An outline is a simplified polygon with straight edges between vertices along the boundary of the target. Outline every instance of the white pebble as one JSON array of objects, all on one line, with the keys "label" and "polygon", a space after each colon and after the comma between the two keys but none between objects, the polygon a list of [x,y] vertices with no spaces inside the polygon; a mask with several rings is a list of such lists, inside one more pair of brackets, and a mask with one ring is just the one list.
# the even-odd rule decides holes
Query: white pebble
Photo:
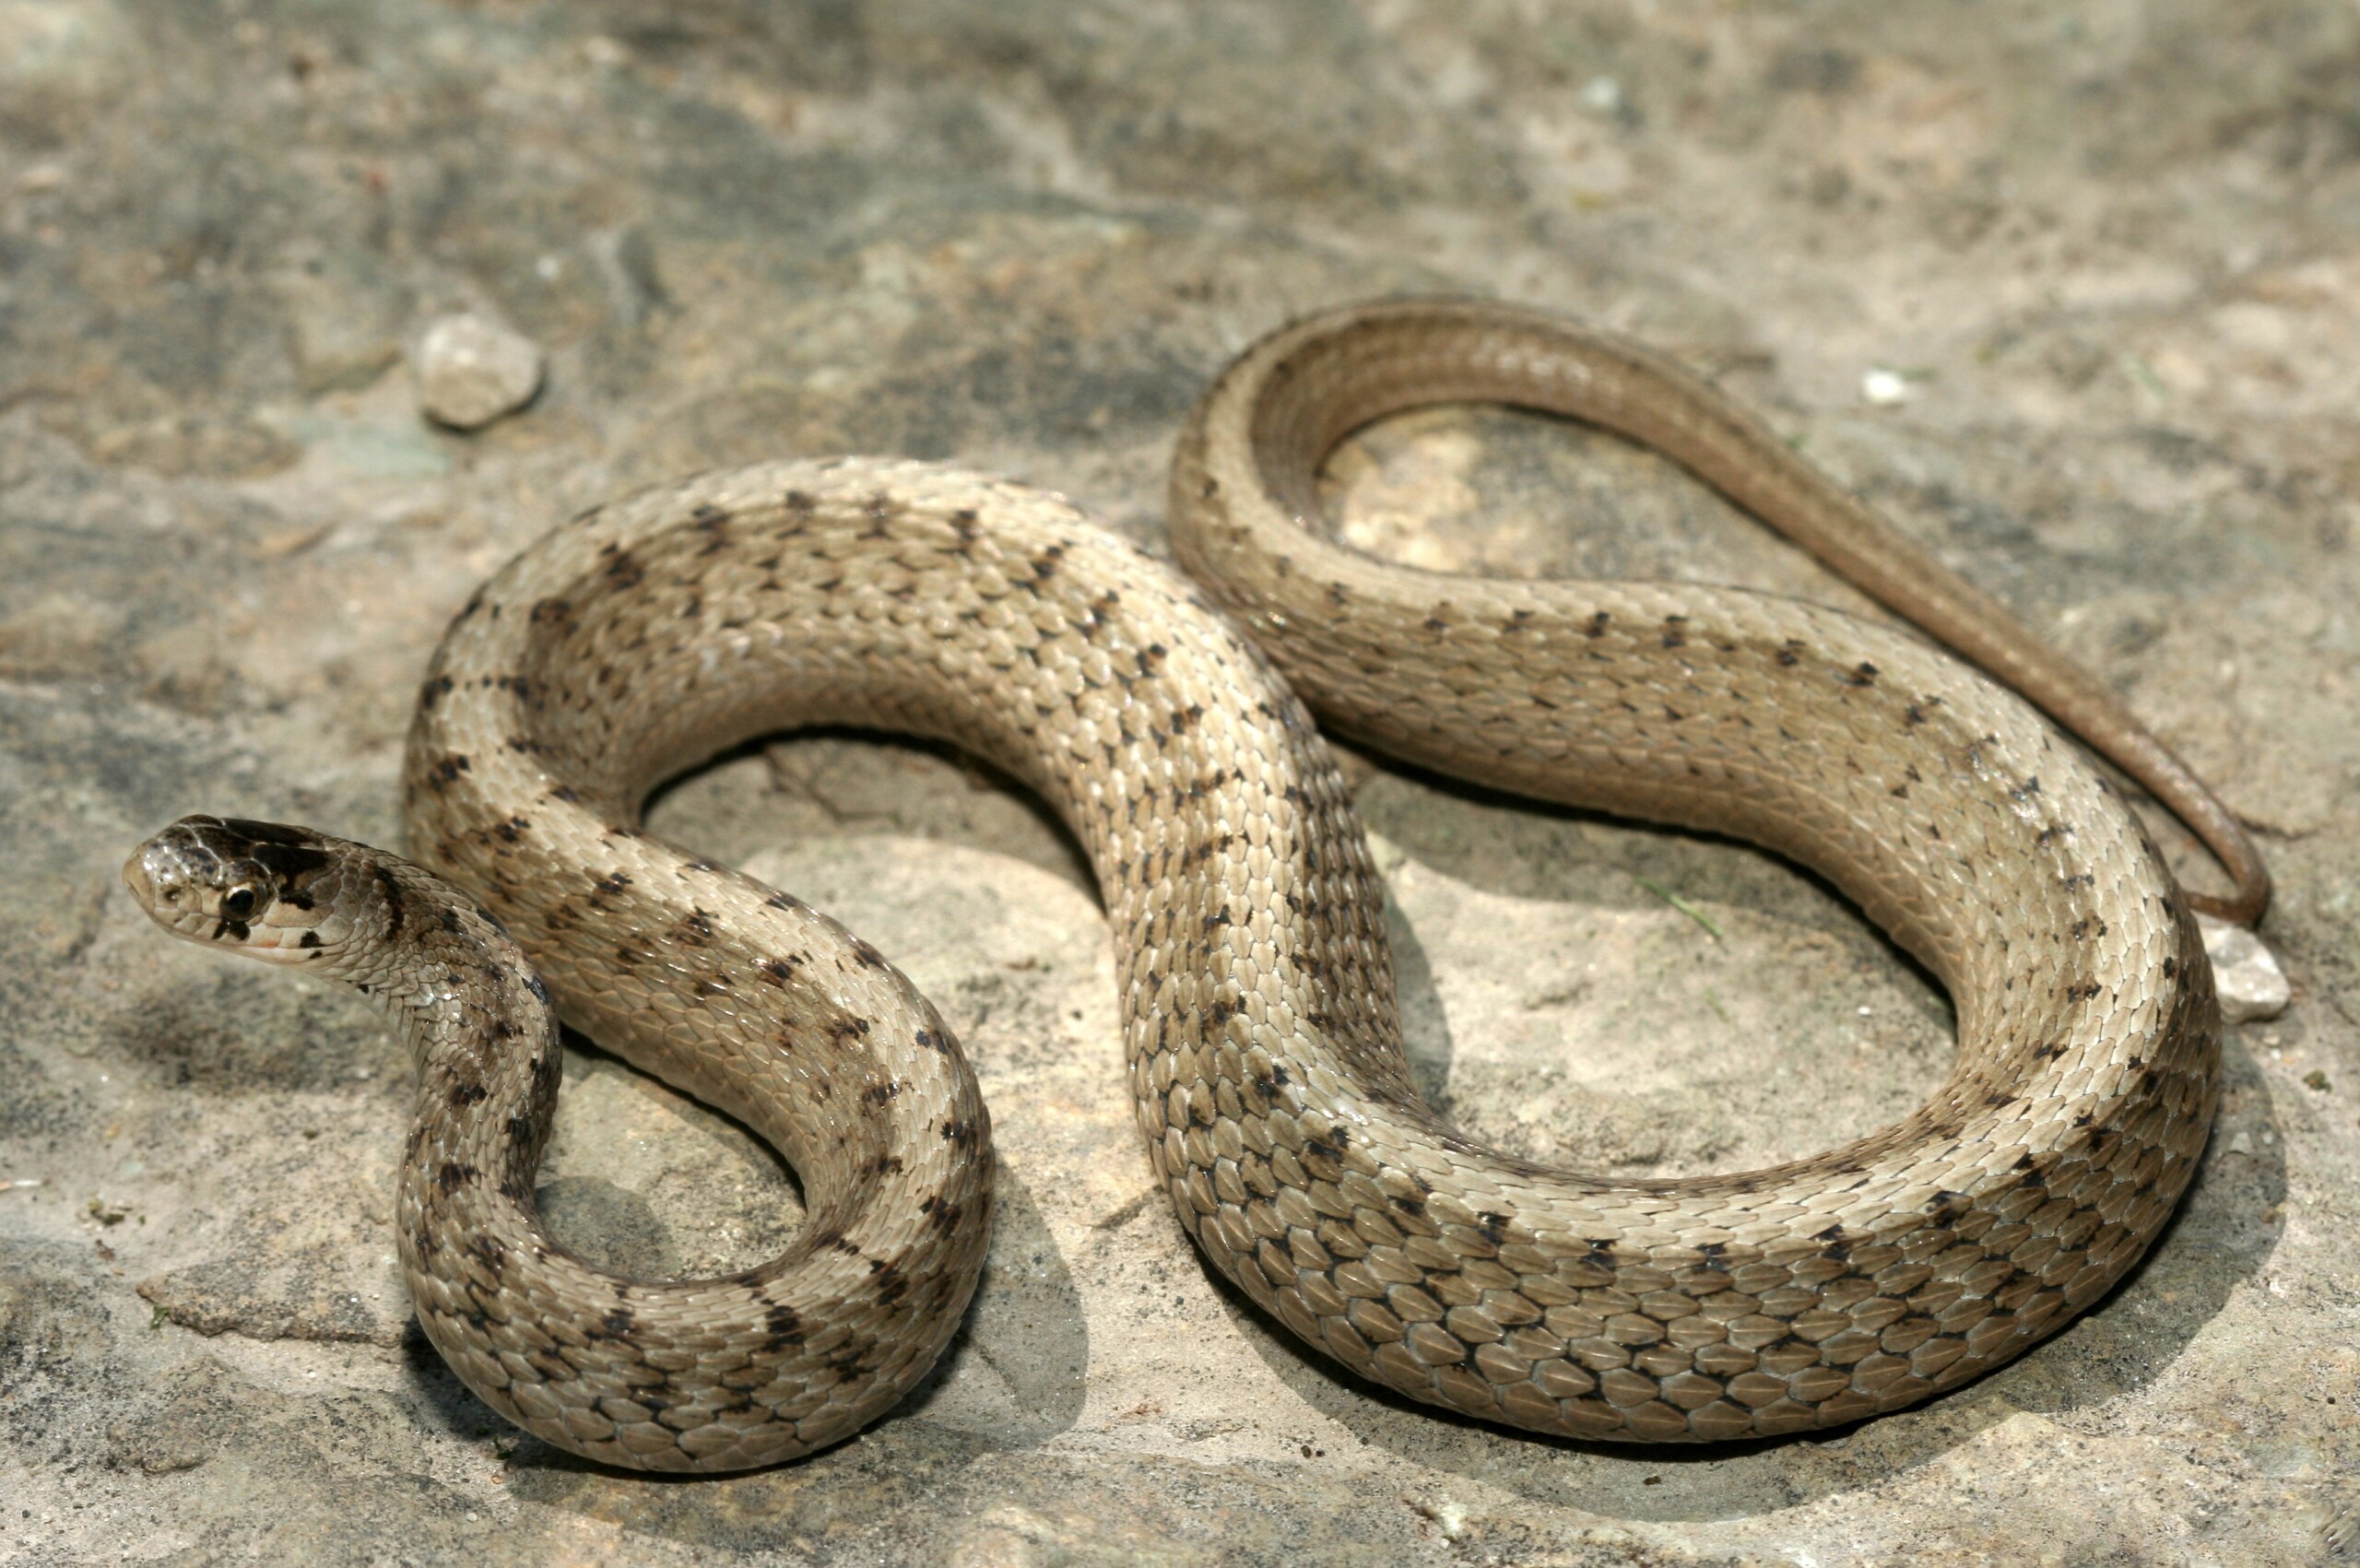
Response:
[{"label": "white pebble", "polygon": [[1861,397],[1872,406],[1885,407],[1897,405],[1908,399],[1910,389],[1906,377],[1899,371],[1882,368],[1872,368],[1864,373],[1861,380]]},{"label": "white pebble", "polygon": [[477,430],[528,403],[541,384],[545,359],[535,342],[503,326],[471,313],[440,318],[429,326],[419,343],[416,364],[419,405],[423,412],[439,423],[464,430]]},{"label": "white pebble", "polygon": [[2197,916],[2205,947],[2212,962],[2224,1021],[2234,1023],[2275,1018],[2284,1010],[2291,998],[2291,985],[2268,948],[2250,930],[2201,914]]}]

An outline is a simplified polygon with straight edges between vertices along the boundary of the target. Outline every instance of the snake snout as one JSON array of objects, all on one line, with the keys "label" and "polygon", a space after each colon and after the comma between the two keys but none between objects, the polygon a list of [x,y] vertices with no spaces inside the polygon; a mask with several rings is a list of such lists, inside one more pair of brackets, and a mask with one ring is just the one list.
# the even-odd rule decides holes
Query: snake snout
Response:
[{"label": "snake snout", "polygon": [[142,907],[153,914],[180,902],[184,895],[187,885],[184,874],[168,850],[153,839],[136,848],[122,868],[123,881]]},{"label": "snake snout", "polygon": [[177,933],[183,922],[207,914],[206,892],[206,858],[193,854],[183,823],[178,823],[141,843],[124,863],[122,872],[124,883],[146,913],[161,925]]}]

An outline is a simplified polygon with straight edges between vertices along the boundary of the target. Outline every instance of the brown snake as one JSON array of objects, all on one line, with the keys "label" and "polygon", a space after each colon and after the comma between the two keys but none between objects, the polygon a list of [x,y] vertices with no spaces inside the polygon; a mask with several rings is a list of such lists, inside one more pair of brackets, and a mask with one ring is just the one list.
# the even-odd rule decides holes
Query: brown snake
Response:
[{"label": "brown snake", "polygon": [[[1007,768],[1060,812],[1094,866],[1115,941],[1137,1112],[1157,1175],[1211,1265],[1309,1344],[1406,1395],[1500,1422],[1576,1437],[1678,1441],[1788,1433],[1903,1407],[2008,1361],[2101,1296],[2154,1239],[2196,1167],[2216,1100],[2218,1012],[2189,904],[2107,784],[2023,701],[1912,637],[1788,598],[1679,584],[1475,580],[1380,565],[1307,531],[1316,466],[1345,433],[1386,412],[1452,398],[1507,401],[1591,419],[1669,454],[2057,713],[2179,812],[2229,866],[2250,919],[2268,886],[2237,824],[2100,689],[1821,477],[1708,385],[1613,336],[1491,305],[1415,302],[1341,311],[1266,338],[1209,392],[1179,442],[1171,517],[1179,555],[1331,723],[1428,765],[1535,795],[1752,838],[1826,874],[1942,981],[1957,1010],[1956,1067],[1917,1113],[1838,1149],[1764,1171],[1677,1180],[1608,1180],[1540,1167],[1470,1144],[1419,1100],[1400,1049],[1379,885],[1336,764],[1302,706],[1199,590],[1045,492],[934,466],[864,459],[766,465],[701,477],[592,512],[535,544],[467,603],[437,653],[408,744],[410,848],[499,916],[397,858],[301,830],[192,818],[142,848],[125,877],[169,928],[362,984],[404,1022],[420,1061],[416,1121],[401,1175],[398,1243],[420,1322],[460,1376],[506,1418],[584,1456],[655,1469],[729,1469],[789,1458],[846,1435],[892,1405],[937,1359],[974,1290],[989,1231],[992,1144],[972,1071],[936,1013],[875,949],[788,896],[643,834],[637,815],[652,785],[749,737],[840,723],[945,737]],[[638,1066],[738,1116],[779,1148],[805,1182],[810,1219],[785,1256],[726,1279],[629,1281],[572,1258],[542,1230],[530,1196],[559,1077],[553,1010],[518,950],[547,976],[561,1016]]]}]

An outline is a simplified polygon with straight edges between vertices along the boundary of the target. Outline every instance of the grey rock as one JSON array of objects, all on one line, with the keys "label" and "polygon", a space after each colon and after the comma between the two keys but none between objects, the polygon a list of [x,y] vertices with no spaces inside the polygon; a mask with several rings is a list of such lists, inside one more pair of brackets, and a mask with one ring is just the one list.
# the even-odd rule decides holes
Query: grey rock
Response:
[{"label": "grey rock", "polygon": [[419,407],[431,419],[457,430],[472,431],[524,407],[540,388],[545,359],[539,347],[523,335],[479,316],[468,313],[438,318],[426,328],[419,341],[416,369]]},{"label": "grey rock", "polygon": [[2267,946],[2251,930],[2207,916],[2198,916],[2207,954],[2211,961],[2224,1020],[2231,1024],[2277,1019],[2292,1000],[2292,985]]}]

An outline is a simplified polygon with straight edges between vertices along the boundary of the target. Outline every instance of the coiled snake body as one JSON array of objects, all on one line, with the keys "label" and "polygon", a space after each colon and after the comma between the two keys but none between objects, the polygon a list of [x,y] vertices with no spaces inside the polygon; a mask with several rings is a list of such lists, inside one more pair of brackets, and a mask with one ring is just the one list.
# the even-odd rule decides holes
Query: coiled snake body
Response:
[{"label": "coiled snake body", "polygon": [[[793,899],[643,834],[637,810],[652,784],[751,735],[833,722],[943,737],[1009,769],[1062,814],[1095,867],[1116,946],[1137,1114],[1157,1176],[1210,1262],[1310,1345],[1414,1397],[1542,1432],[1673,1442],[1792,1432],[1899,1408],[2009,1360],[2100,1296],[2154,1239],[2195,1167],[2215,1103],[2217,1012],[2193,916],[2134,821],[2092,769],[2022,701],[1912,638],[1797,601],[1644,583],[1496,583],[1385,568],[1305,532],[1316,464],[1354,425],[1412,403],[1486,396],[1557,408],[1624,430],[1679,457],[2092,734],[2220,849],[2252,914],[2267,884],[2236,825],[2097,690],[1840,495],[1717,395],[1620,341],[1495,307],[1407,303],[1322,317],[1250,350],[1198,407],[1174,466],[1177,548],[1313,703],[1350,731],[1489,783],[1755,839],[1829,875],[1946,984],[1959,1018],[1956,1067],[1919,1111],[1840,1149],[1765,1171],[1682,1180],[1600,1180],[1506,1158],[1465,1140],[1419,1100],[1399,1045],[1379,885],[1332,757],[1298,701],[1196,587],[1042,491],[928,465],[861,459],[767,465],[699,478],[590,513],[532,547],[466,605],[436,655],[409,741],[410,851],[495,911],[514,946],[464,897],[395,858],[299,831],[196,818],[150,843],[126,876],[173,929],[363,983],[406,1020],[420,1055],[417,1123],[401,1178],[401,1255],[422,1325],[463,1378],[508,1419],[584,1456],[656,1469],[728,1469],[788,1458],[845,1435],[891,1405],[936,1360],[973,1291],[988,1233],[992,1159],[986,1112],[950,1032],[876,950]],[[557,1086],[552,1009],[515,950],[546,974],[563,1020],[774,1141],[806,1183],[809,1222],[780,1259],[730,1279],[654,1284],[614,1278],[569,1256],[542,1232],[529,1196]]]}]

